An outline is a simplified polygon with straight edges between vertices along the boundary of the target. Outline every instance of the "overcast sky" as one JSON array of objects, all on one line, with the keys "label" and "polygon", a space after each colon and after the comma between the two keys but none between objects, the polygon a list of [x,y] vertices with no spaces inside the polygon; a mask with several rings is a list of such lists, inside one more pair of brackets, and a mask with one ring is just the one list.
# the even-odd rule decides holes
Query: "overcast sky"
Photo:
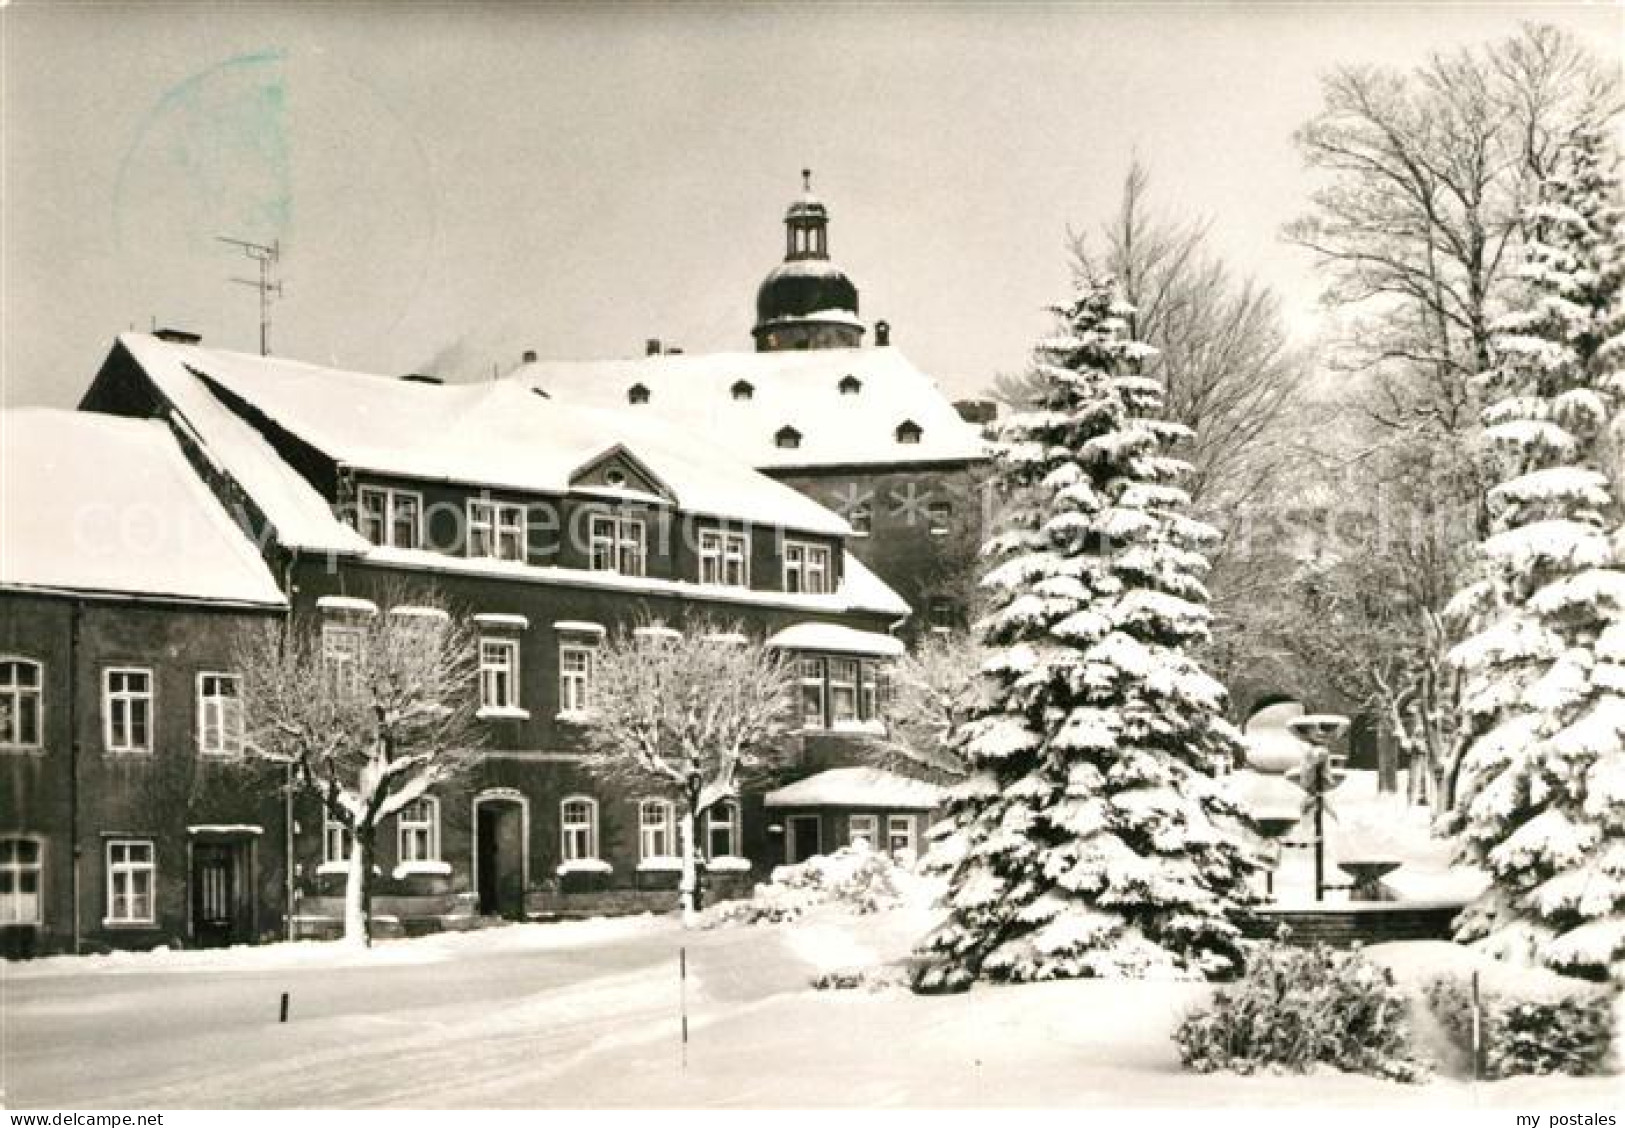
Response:
[{"label": "overcast sky", "polygon": [[3,9],[3,402],[73,404],[119,330],[173,324],[226,348],[257,348],[257,311],[251,263],[215,235],[281,243],[284,298],[274,304],[273,352],[365,371],[485,378],[530,347],[549,359],[636,355],[650,336],[696,351],[749,350],[756,284],[782,256],[782,215],[808,165],[831,213],[830,252],[860,287],[863,317],[891,321],[896,345],[956,394],[978,391],[998,372],[1017,369],[1067,283],[1065,232],[1106,218],[1134,152],[1151,167],[1154,191],[1168,208],[1205,215],[1231,263],[1281,289],[1295,328],[1312,334],[1316,283],[1304,256],[1278,239],[1310,188],[1290,135],[1319,105],[1318,75],[1342,61],[1415,65],[1430,51],[1500,37],[1532,18],[1564,25],[1599,52],[1619,57],[1624,9],[1615,5],[1175,6],[574,6],[29,4]]}]

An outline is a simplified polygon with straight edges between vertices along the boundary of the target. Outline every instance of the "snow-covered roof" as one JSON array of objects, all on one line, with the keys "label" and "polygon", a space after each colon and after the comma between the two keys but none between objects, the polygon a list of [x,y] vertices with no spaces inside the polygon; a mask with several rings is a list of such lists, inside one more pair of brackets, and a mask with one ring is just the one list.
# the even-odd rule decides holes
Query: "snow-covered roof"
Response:
[{"label": "snow-covered roof", "polygon": [[827,770],[768,793],[764,800],[768,808],[815,807],[861,807],[932,811],[942,803],[943,790],[932,784],[873,767],[848,767]]},{"label": "snow-covered roof", "polygon": [[903,642],[889,635],[862,631],[839,624],[807,622],[792,625],[777,632],[767,640],[767,646],[789,650],[827,652],[884,657],[900,657],[904,652]]},{"label": "snow-covered roof", "polygon": [[[615,410],[622,415],[648,413],[725,442],[731,454],[761,469],[958,461],[986,457],[986,446],[977,428],[961,419],[948,396],[894,347],[738,353],[666,354],[629,359],[579,362],[537,361],[520,366],[509,379],[526,387],[540,389],[559,401]],[[895,429],[909,418],[923,429],[918,443],[898,443]],[[803,436],[795,449],[776,446],[775,435],[788,424]],[[627,391],[640,383],[651,393],[646,404],[628,405]],[[861,381],[861,391],[843,395],[838,385],[849,374]],[[742,379],[754,388],[749,399],[736,399],[731,389]]]},{"label": "snow-covered roof", "polygon": [[[555,494],[570,492],[575,474],[604,454],[623,446],[676,494],[679,505],[691,512],[838,536],[851,532],[847,522],[807,497],[760,474],[689,432],[650,416],[549,399],[519,381],[440,385],[345,371],[288,360],[173,343],[138,333],[119,337],[173,399],[170,385],[181,386],[188,418],[205,395],[217,411],[201,405],[200,416],[226,411],[202,381],[183,379],[185,373],[208,379],[339,463],[357,470]],[[257,470],[258,459],[240,449],[247,427],[227,428],[211,417],[206,425],[191,421],[209,447],[224,446],[223,463],[242,462]],[[327,523],[340,525],[322,504]],[[242,485],[258,499],[253,482]],[[288,485],[274,480],[278,495]]]},{"label": "snow-covered roof", "polygon": [[255,548],[196,473],[165,422],[42,408],[17,408],[0,412],[0,587],[282,607],[287,603]]},{"label": "snow-covered roof", "polygon": [[126,333],[117,338],[197,438],[204,452],[250,496],[276,530],[277,539],[287,547],[317,552],[364,553],[368,543],[350,526],[338,519],[322,495],[281,457],[255,429],[219,400],[186,364],[205,354],[198,347],[178,345],[147,334]]}]

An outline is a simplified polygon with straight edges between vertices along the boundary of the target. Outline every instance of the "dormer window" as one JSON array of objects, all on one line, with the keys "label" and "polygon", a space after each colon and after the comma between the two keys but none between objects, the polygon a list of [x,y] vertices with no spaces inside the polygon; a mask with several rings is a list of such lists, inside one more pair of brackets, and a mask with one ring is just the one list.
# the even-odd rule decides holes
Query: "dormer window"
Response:
[{"label": "dormer window", "polygon": [[780,429],[775,436],[775,445],[781,449],[798,449],[801,444],[802,434],[793,427],[787,426]]},{"label": "dormer window", "polygon": [[625,472],[619,468],[611,468],[605,472],[605,481],[608,486],[615,488],[622,488],[626,486],[627,480]]},{"label": "dormer window", "polygon": [[628,402],[633,405],[647,404],[650,399],[650,390],[640,383],[632,386],[627,393]]},{"label": "dormer window", "polygon": [[746,380],[739,380],[732,385],[731,390],[732,399],[736,401],[748,401],[752,399],[754,394],[754,386]]},{"label": "dormer window", "polygon": [[923,434],[922,428],[911,420],[906,420],[897,427],[895,434],[896,440],[899,444],[910,445],[919,445]]},{"label": "dormer window", "polygon": [[838,389],[841,395],[846,396],[856,395],[861,391],[862,383],[859,379],[849,373],[841,379],[838,385]]}]

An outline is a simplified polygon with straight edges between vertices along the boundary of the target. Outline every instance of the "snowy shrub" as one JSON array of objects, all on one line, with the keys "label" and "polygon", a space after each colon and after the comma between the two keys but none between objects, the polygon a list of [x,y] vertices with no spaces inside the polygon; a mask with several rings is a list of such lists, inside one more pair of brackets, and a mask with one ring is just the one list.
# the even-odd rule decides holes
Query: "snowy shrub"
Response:
[{"label": "snowy shrub", "polygon": [[[1601,1071],[1607,1058],[1611,1039],[1612,1012],[1608,994],[1590,984],[1578,982],[1559,990],[1496,982],[1480,991],[1481,1020],[1482,1076],[1490,1080],[1525,1074],[1589,1074]],[[1429,1006],[1454,1044],[1470,1057],[1472,1050],[1473,1008],[1471,978],[1460,972],[1433,979],[1425,991]]]},{"label": "snowy shrub", "polygon": [[814,857],[803,863],[774,868],[769,883],[757,885],[750,899],[725,903],[708,914],[707,924],[774,923],[797,919],[810,907],[824,903],[838,903],[855,913],[865,914],[900,905],[917,878],[888,855],[860,844],[841,848],[831,854]]},{"label": "snowy shrub", "polygon": [[1230,1071],[1245,1074],[1268,1068],[1305,1073],[1319,1065],[1411,1083],[1425,1078],[1429,1066],[1415,1053],[1407,1020],[1406,999],[1389,972],[1357,952],[1340,952],[1320,946],[1306,950],[1271,941],[1257,946],[1249,955],[1244,976],[1234,985],[1217,990],[1209,1006],[1187,1015],[1174,1034],[1184,1066],[1198,1072]]},{"label": "snowy shrub", "polygon": [[861,990],[874,993],[892,990],[906,983],[906,975],[900,968],[893,966],[872,966],[829,970],[821,972],[813,977],[811,984],[815,990]]}]

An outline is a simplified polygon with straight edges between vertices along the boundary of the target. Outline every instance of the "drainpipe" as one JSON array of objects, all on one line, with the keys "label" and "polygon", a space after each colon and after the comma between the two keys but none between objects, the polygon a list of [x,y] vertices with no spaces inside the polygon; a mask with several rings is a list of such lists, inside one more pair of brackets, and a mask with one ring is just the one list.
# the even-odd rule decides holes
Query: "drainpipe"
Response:
[{"label": "drainpipe", "polygon": [[68,656],[68,685],[66,717],[70,738],[70,754],[68,779],[69,800],[70,887],[72,906],[72,940],[74,955],[82,953],[81,867],[82,852],[79,840],[79,762],[81,745],[78,722],[79,656],[83,602],[74,598],[70,604],[70,622]]},{"label": "drainpipe", "polygon": [[[284,766],[284,846],[285,940],[295,940],[296,888],[294,868],[295,862],[294,805],[295,775],[294,766],[291,761]],[[284,561],[282,589],[289,602],[288,620],[291,628],[293,595],[295,590],[294,572],[298,559],[298,548],[291,548]]]}]

